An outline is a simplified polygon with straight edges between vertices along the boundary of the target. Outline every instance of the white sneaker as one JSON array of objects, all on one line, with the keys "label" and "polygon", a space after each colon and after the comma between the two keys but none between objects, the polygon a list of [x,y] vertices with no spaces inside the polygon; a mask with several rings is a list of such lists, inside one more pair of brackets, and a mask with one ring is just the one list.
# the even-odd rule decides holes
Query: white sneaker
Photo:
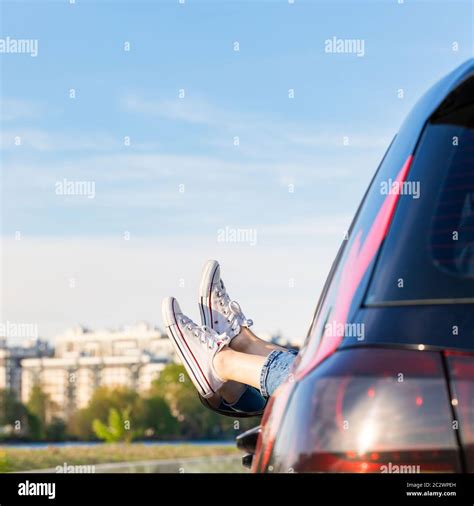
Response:
[{"label": "white sneaker", "polygon": [[188,317],[183,314],[177,301],[174,297],[166,297],[162,303],[162,311],[164,323],[168,334],[174,345],[176,351],[187,371],[191,379],[201,395],[205,398],[212,396],[221,387],[224,382],[217,374],[213,366],[214,357],[229,341],[228,337],[218,335],[215,331],[205,326],[198,326]]},{"label": "white sneaker", "polygon": [[218,262],[214,260],[208,260],[204,267],[202,274],[199,292],[199,306],[201,313],[202,323],[214,330],[219,334],[226,334],[231,340],[239,334],[242,326],[249,327],[253,324],[252,320],[246,318],[243,313],[240,306],[237,302],[230,299],[220,275],[220,267]]}]

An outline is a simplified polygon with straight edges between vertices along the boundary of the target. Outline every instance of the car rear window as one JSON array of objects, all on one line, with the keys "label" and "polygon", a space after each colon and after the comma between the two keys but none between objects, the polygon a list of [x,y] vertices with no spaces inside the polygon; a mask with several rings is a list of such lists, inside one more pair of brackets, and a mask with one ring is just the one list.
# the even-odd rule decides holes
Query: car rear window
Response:
[{"label": "car rear window", "polygon": [[474,103],[464,104],[444,115],[437,115],[427,123],[417,148],[407,180],[402,186],[397,187],[389,180],[380,184],[380,193],[398,192],[400,197],[390,230],[382,248],[366,298],[366,305],[474,303]]}]

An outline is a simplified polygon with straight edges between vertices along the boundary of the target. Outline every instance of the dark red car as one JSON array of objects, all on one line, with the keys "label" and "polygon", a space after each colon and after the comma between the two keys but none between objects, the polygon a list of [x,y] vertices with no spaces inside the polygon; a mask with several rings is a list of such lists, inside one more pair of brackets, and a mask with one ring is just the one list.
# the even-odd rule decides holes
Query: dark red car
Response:
[{"label": "dark red car", "polygon": [[322,293],[305,343],[297,359],[293,375],[270,399],[260,427],[239,437],[239,446],[249,453],[244,459],[257,472],[474,472],[474,60],[470,60],[444,78],[428,91],[411,112],[385,154],[353,221],[348,238],[340,248]]}]

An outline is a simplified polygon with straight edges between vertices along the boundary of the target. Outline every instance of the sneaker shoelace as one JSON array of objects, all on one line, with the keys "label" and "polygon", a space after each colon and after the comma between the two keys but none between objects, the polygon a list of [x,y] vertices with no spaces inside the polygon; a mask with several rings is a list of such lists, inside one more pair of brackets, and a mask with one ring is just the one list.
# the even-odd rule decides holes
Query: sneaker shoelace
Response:
[{"label": "sneaker shoelace", "polygon": [[214,330],[204,325],[200,326],[193,322],[191,319],[184,315],[179,316],[180,323],[189,331],[191,331],[194,337],[200,340],[201,344],[206,345],[211,350],[221,345],[223,342],[228,340],[228,337],[225,335],[221,335],[217,334]]},{"label": "sneaker shoelace", "polygon": [[225,288],[224,284],[221,279],[220,286],[217,286],[213,289],[218,300],[218,303],[231,328],[232,332],[238,332],[241,326],[249,327],[253,325],[253,320],[247,319],[243,313],[239,303],[235,300],[231,300]]}]

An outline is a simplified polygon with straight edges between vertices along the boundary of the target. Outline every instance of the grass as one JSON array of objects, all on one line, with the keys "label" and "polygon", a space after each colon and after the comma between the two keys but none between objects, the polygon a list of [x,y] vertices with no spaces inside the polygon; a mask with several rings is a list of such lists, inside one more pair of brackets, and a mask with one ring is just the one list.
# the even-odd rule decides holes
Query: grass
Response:
[{"label": "grass", "polygon": [[50,447],[42,449],[29,449],[0,447],[0,472],[13,472],[53,468],[59,465],[88,465],[105,463],[139,461],[144,460],[179,459],[183,458],[237,455],[241,453],[237,448],[230,446],[208,446],[176,445],[150,446],[139,444],[128,445],[124,444],[105,444],[91,447]]}]

